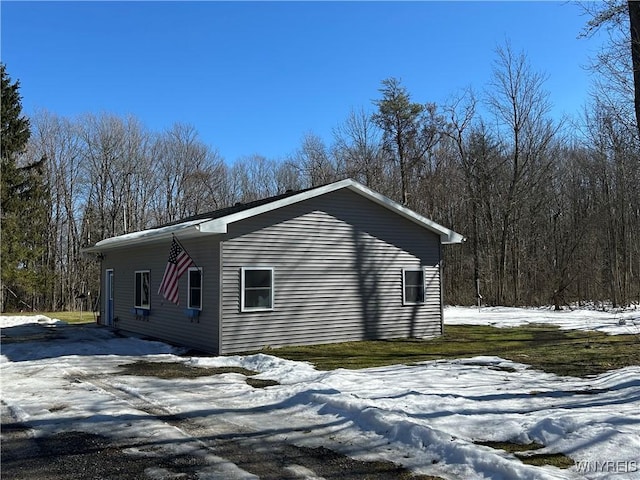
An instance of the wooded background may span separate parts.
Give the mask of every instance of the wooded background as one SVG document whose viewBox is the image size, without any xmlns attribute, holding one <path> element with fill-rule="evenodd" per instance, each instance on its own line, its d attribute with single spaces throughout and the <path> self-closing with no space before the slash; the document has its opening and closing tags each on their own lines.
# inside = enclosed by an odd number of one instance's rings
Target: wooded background
<svg viewBox="0 0 640 480">
<path fill-rule="evenodd" d="M 105 113 L 69 118 L 41 111 L 27 119 L 21 115 L 17 81 L 12 83 L 3 65 L 2 307 L 2 311 L 88 309 L 99 296 L 98 262 L 80 253 L 82 248 L 108 237 L 141 230 L 219 208 L 350 177 L 467 237 L 466 244 L 444 247 L 445 302 L 455 304 L 475 304 L 479 293 L 485 305 L 562 305 L 595 301 L 622 306 L 640 302 L 640 148 L 635 110 L 628 19 L 623 15 L 588 25 L 611 29 L 612 44 L 593 61 L 594 85 L 583 110 L 570 119 L 553 119 L 544 75 L 532 69 L 524 53 L 514 52 L 508 44 L 496 49 L 491 80 L 479 93 L 469 89 L 455 93 L 443 105 L 413 98 L 398 78 L 383 79 L 377 100 L 354 111 L 335 128 L 333 138 L 325 140 L 310 132 L 303 138 L 295 154 L 285 159 L 271 159 L 256 155 L 228 163 L 212 147 L 203 143 L 194 125 L 178 124 L 163 132 L 152 132 L 134 116 L 124 117 Z"/>
</svg>

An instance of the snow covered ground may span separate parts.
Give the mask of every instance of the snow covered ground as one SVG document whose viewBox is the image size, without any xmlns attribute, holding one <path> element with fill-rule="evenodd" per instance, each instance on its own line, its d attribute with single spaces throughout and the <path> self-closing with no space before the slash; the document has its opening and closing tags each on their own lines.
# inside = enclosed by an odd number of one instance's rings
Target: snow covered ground
<svg viewBox="0 0 640 480">
<path fill-rule="evenodd" d="M 93 326 L 72 326 L 44 317 L 0 317 L 3 337 L 21 335 L 29 340 L 3 344 L 0 359 L 3 407 L 18 421 L 27 423 L 38 436 L 73 430 L 101 434 L 115 439 L 142 438 L 164 450 L 188 450 L 212 457 L 199 474 L 201 478 L 257 478 L 201 446 L 197 437 L 174 426 L 152 411 L 192 419 L 203 432 L 236 435 L 246 432 L 311 448 L 320 445 L 364 460 L 387 459 L 421 473 L 453 479 L 517 479 L 640 478 L 640 366 L 629 367 L 586 379 L 559 377 L 493 356 L 425 362 L 415 366 L 399 365 L 361 370 L 318 371 L 308 364 L 265 355 L 217 357 L 181 357 L 178 350 L 163 343 L 118 337 L 109 330 Z M 567 328 L 593 329 L 610 333 L 638 333 L 639 313 L 611 314 L 585 311 L 559 312 L 541 309 L 477 309 L 454 307 L 445 309 L 446 323 L 483 323 L 502 327 L 530 322 L 552 322 Z M 139 361 L 182 362 L 199 367 L 236 366 L 259 372 L 257 378 L 277 380 L 279 385 L 255 389 L 246 383 L 244 374 L 232 373 L 187 379 L 160 379 L 155 377 L 122 375 L 120 365 Z M 476 444 L 480 441 L 540 442 L 545 448 L 534 453 L 564 452 L 579 464 L 568 469 L 529 466 L 503 451 Z M 301 470 L 296 478 L 315 478 Z M 153 472 L 153 478 L 162 478 L 162 472 Z M 149 454 L 133 450 L 126 454 Z"/>
<path fill-rule="evenodd" d="M 529 324 L 550 324 L 557 325 L 562 329 L 585 330 L 591 330 L 609 334 L 640 334 L 640 309 L 633 309 L 617 312 L 595 310 L 569 309 L 555 311 L 551 308 L 531 308 L 487 307 L 477 308 L 465 307 L 445 307 L 445 323 L 453 325 L 469 324 L 482 325 L 488 325 L 500 328 L 514 327 Z"/>
</svg>

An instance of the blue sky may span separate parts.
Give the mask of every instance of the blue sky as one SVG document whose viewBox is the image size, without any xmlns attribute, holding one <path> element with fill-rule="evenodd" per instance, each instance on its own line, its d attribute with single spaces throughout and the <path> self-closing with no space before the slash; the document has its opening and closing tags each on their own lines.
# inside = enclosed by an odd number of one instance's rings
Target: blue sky
<svg viewBox="0 0 640 480">
<path fill-rule="evenodd" d="M 534 70 L 546 73 L 555 116 L 578 114 L 587 99 L 592 75 L 584 68 L 597 50 L 599 39 L 577 39 L 587 19 L 573 2 L 87 2 L 1 2 L 1 56 L 12 79 L 20 81 L 24 112 L 29 115 L 41 109 L 72 118 L 86 112 L 137 116 L 151 131 L 163 131 L 177 122 L 193 124 L 205 143 L 216 149 L 229 162 L 254 153 L 278 160 L 296 152 L 305 133 L 314 133 L 330 144 L 332 130 L 344 121 L 352 109 L 373 110 L 383 78 L 398 77 L 416 101 L 441 103 L 467 85 L 479 91 L 489 82 L 496 47 L 510 40 L 513 50 L 525 52 Z"/>
</svg>

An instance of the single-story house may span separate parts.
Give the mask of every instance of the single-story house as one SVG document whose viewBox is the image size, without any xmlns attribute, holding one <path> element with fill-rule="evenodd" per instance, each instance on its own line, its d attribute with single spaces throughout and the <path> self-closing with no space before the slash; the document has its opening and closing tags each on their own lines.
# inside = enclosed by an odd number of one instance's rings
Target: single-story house
<svg viewBox="0 0 640 480">
<path fill-rule="evenodd" d="M 100 322 L 105 325 L 218 354 L 255 350 L 268 346 L 315 344 L 369 339 L 426 338 L 441 335 L 443 328 L 442 245 L 460 243 L 465 239 L 461 235 L 430 220 L 351 179 L 347 179 L 327 185 L 285 194 L 200 215 L 160 227 L 105 239 L 83 251 L 98 256 L 101 266 Z"/>
</svg>

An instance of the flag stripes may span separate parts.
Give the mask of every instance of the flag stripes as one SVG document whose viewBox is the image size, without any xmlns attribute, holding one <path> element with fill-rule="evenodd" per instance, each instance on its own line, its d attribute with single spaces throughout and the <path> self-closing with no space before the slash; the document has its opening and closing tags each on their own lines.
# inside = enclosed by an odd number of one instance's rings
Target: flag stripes
<svg viewBox="0 0 640 480">
<path fill-rule="evenodd" d="M 195 263 L 174 237 L 172 243 L 168 260 L 162 280 L 159 288 L 158 293 L 172 303 L 178 304 L 179 300 L 179 295 L 178 280 L 188 269 L 188 268 Z"/>
</svg>

